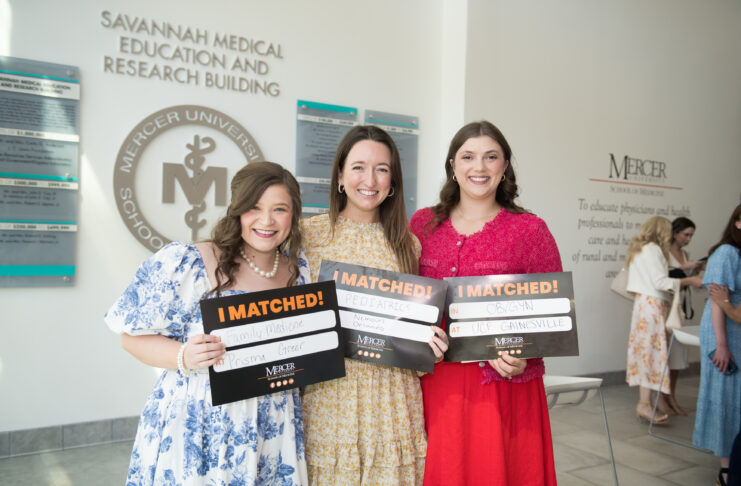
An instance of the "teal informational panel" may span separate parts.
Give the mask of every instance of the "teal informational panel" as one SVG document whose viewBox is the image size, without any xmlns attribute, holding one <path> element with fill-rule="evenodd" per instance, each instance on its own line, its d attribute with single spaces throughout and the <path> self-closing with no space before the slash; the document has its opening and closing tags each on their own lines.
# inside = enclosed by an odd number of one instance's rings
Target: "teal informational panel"
<svg viewBox="0 0 741 486">
<path fill-rule="evenodd" d="M 77 67 L 0 56 L 0 287 L 72 285 L 74 283 L 77 227 L 77 195 L 79 187 L 79 104 L 80 92 L 79 71 Z"/>
<path fill-rule="evenodd" d="M 397 146 L 401 160 L 407 218 L 410 218 L 417 208 L 417 185 L 418 177 L 417 173 L 418 153 L 419 121 L 417 117 L 370 110 L 365 111 L 365 124 L 377 126 L 387 131 Z"/>
<path fill-rule="evenodd" d="M 339 143 L 352 126 L 357 125 L 358 110 L 355 108 L 308 101 L 298 100 L 297 113 L 296 162 L 296 177 L 300 185 L 304 217 L 328 211 L 331 171 L 334 155 Z"/>
</svg>

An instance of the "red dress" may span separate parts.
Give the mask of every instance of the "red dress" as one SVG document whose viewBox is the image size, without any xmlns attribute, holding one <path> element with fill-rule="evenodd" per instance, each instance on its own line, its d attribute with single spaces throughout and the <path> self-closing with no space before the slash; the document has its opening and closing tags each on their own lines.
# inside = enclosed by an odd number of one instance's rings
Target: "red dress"
<svg viewBox="0 0 741 486">
<path fill-rule="evenodd" d="M 423 376 L 422 383 L 428 444 L 424 482 L 426 486 L 459 486 L 556 485 L 556 480 L 549 418 L 542 378 L 545 369 L 542 359 L 529 359 L 524 373 L 509 380 L 504 379 L 486 363 L 441 363 L 435 366 L 434 373 Z M 460 235 L 447 218 L 431 233 L 424 225 L 434 217 L 430 208 L 416 211 L 410 222 L 410 229 L 421 241 L 420 275 L 438 279 L 455 276 L 560 272 L 562 268 L 558 248 L 544 221 L 531 214 L 514 214 L 503 209 L 478 232 L 468 236 Z"/>
</svg>

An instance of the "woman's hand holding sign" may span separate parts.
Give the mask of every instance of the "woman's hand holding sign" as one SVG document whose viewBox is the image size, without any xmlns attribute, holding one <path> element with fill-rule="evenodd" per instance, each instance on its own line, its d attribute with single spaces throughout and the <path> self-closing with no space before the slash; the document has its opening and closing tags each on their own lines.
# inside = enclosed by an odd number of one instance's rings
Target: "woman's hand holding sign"
<svg viewBox="0 0 741 486">
<path fill-rule="evenodd" d="M 503 377 L 508 379 L 523 373 L 526 366 L 526 359 L 517 358 L 510 355 L 507 351 L 503 351 L 501 356 L 499 358 L 492 360 L 488 360 L 489 365 Z"/>
<path fill-rule="evenodd" d="M 448 348 L 448 337 L 446 333 L 440 327 L 434 326 L 430 326 L 434 333 L 434 334 L 429 343 L 435 355 L 435 363 L 439 363 L 443 360 L 444 354 Z"/>
<path fill-rule="evenodd" d="M 191 337 L 188 341 L 183 354 L 183 363 L 186 369 L 193 370 L 206 368 L 215 364 L 218 360 L 222 358 L 226 351 L 226 345 L 221 342 L 221 337 L 207 334 L 201 334 Z"/>
</svg>

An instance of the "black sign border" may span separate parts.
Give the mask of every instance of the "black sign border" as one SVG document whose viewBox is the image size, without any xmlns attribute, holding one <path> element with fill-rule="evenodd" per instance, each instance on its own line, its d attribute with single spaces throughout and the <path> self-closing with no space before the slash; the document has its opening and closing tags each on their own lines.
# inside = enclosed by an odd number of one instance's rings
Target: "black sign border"
<svg viewBox="0 0 741 486">
<path fill-rule="evenodd" d="M 222 372 L 215 372 L 212 365 L 209 369 L 210 384 L 213 405 L 218 405 L 292 389 L 345 376 L 344 357 L 341 335 L 341 329 L 334 282 L 320 282 L 304 285 L 205 299 L 200 302 L 204 331 L 209 334 L 216 330 L 261 322 L 278 318 L 287 318 L 327 310 L 333 311 L 335 318 L 335 327 L 241 345 L 229 347 L 227 351 L 251 347 L 333 331 L 338 334 L 338 347 L 334 349 L 292 358 L 282 359 Z M 267 316 L 254 317 L 220 323 L 217 309 L 224 306 L 244 304 L 277 298 L 281 298 L 318 292 L 322 291 L 323 304 L 307 309 L 297 309 Z M 294 371 L 268 377 L 264 370 L 270 367 L 287 363 L 294 362 Z M 280 388 L 270 388 L 270 383 L 281 381 Z M 283 380 L 293 379 L 293 383 L 283 384 Z M 256 385 L 264 382 L 264 386 Z"/>
<path fill-rule="evenodd" d="M 349 291 L 369 294 L 381 297 L 398 299 L 433 306 L 438 309 L 437 321 L 432 323 L 367 311 L 359 311 L 355 309 L 339 306 L 340 310 L 422 325 L 441 327 L 445 303 L 442 298 L 438 304 L 433 303 L 435 295 L 446 296 L 448 284 L 444 281 L 415 275 L 329 260 L 322 260 L 318 279 L 332 281 L 335 270 L 343 270 L 357 274 L 402 281 L 432 287 L 431 298 L 408 296 L 372 289 L 344 285 L 340 282 L 335 282 L 336 288 Z M 373 364 L 384 365 L 430 373 L 434 370 L 435 355 L 428 343 L 393 337 L 362 331 L 362 335 L 384 340 L 384 346 L 390 353 L 380 353 L 381 357 L 374 357 L 379 354 L 376 346 L 357 344 L 355 340 L 359 331 L 352 329 L 342 328 L 343 343 L 346 358 L 353 359 Z M 359 350 L 370 355 L 358 354 Z"/>
<path fill-rule="evenodd" d="M 449 283 L 445 306 L 445 321 L 448 327 L 452 321 L 448 311 L 452 303 L 523 300 L 523 295 L 511 295 L 472 297 L 455 297 L 454 292 L 459 285 L 474 284 L 510 283 L 557 280 L 559 287 L 559 294 L 549 294 L 542 299 L 565 297 L 569 299 L 570 311 L 565 314 L 545 314 L 534 316 L 513 316 L 501 319 L 474 318 L 470 319 L 456 319 L 457 322 L 488 320 L 495 321 L 534 318 L 562 317 L 567 316 L 572 319 L 572 329 L 566 332 L 522 333 L 501 334 L 489 336 L 474 336 L 454 338 L 449 335 L 449 349 L 445 356 L 445 362 L 479 361 L 495 359 L 499 356 L 492 346 L 496 345 L 495 338 L 507 338 L 526 337 L 536 341 L 526 347 L 515 345 L 501 349 L 512 353 L 519 358 L 578 356 L 579 352 L 573 281 L 572 272 L 553 272 L 547 273 L 513 274 L 459 277 L 446 277 L 445 281 Z M 539 294 L 527 294 L 531 297 Z"/>
</svg>

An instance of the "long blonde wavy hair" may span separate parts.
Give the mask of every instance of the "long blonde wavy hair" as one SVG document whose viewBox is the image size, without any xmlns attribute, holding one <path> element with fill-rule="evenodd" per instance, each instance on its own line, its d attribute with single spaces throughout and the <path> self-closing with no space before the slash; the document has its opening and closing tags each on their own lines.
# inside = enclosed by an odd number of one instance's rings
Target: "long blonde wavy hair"
<svg viewBox="0 0 741 486">
<path fill-rule="evenodd" d="M 626 268 L 629 267 L 633 259 L 641 250 L 644 245 L 648 243 L 655 243 L 660 247 L 664 256 L 668 261 L 672 235 L 672 224 L 667 218 L 660 216 L 653 216 L 644 222 L 638 234 L 632 240 L 628 249 L 625 265 Z"/>
</svg>

